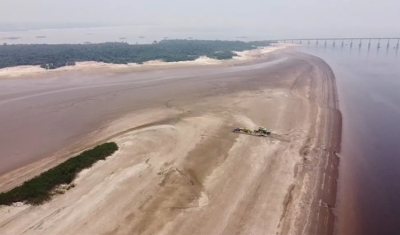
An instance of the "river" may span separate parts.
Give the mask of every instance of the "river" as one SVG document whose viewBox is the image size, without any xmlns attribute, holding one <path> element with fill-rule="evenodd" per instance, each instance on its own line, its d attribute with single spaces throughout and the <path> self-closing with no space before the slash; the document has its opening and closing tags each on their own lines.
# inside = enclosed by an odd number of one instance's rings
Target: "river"
<svg viewBox="0 0 400 235">
<path fill-rule="evenodd" d="M 342 143 L 340 157 L 338 192 L 338 201 L 335 211 L 338 218 L 336 234 L 397 234 L 400 221 L 400 183 L 396 180 L 400 178 L 400 59 L 393 45 L 377 50 L 377 42 L 373 42 L 369 51 L 366 45 L 359 49 L 357 45 L 351 49 L 350 42 L 345 42 L 343 48 L 338 43 L 335 49 L 332 45 L 308 46 L 298 47 L 301 51 L 315 55 L 325 60 L 332 68 L 335 74 L 338 88 L 340 107 L 343 117 Z M 161 31 L 153 35 L 139 29 L 135 30 L 124 30 L 109 28 L 111 29 L 69 29 L 76 34 L 65 33 L 61 30 L 45 30 L 5 33 L 0 33 L 0 36 L 19 37 L 13 43 L 63 43 L 67 41 L 73 43 L 113 41 L 126 41 L 130 43 L 147 43 L 167 37 L 184 38 L 188 37 L 209 39 L 213 38 L 226 39 L 236 39 L 235 34 L 217 32 L 211 37 L 209 32 L 203 34 L 180 31 Z M 260 39 L 256 35 L 252 35 L 251 40 Z M 64 35 L 72 35 L 70 39 Z M 7 43 L 12 43 L 11 39 L 6 42 Z"/>
<path fill-rule="evenodd" d="M 336 234 L 362 234 L 366 235 L 389 234 L 399 234 L 400 212 L 400 156 L 400 62 L 397 49 L 392 46 L 377 49 L 377 42 L 373 42 L 369 51 L 366 44 L 361 48 L 350 48 L 350 43 L 346 41 L 344 47 L 322 46 L 306 46 L 300 47 L 301 51 L 315 55 L 325 60 L 332 68 L 336 76 L 340 106 L 343 118 L 342 142 L 341 146 L 338 187 L 338 199 L 335 212 L 338 217 Z"/>
<path fill-rule="evenodd" d="M 172 27 L 152 26 L 145 25 L 143 26 L 137 25 L 135 26 L 105 27 L 101 28 L 77 28 L 55 29 L 28 30 L 18 31 L 0 32 L 0 44 L 52 44 L 75 43 L 92 43 L 115 42 L 126 42 L 132 44 L 146 44 L 165 39 L 184 39 L 225 40 L 239 40 L 244 41 L 265 40 L 268 35 L 265 32 L 252 30 L 237 30 L 226 28 Z"/>
</svg>

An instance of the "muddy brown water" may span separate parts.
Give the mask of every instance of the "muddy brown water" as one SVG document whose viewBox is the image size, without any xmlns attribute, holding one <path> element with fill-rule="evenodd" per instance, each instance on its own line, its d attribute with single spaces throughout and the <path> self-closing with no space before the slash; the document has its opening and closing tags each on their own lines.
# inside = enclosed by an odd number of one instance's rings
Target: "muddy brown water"
<svg viewBox="0 0 400 235">
<path fill-rule="evenodd" d="M 318 56 L 325 60 L 332 68 L 336 77 L 340 106 L 343 117 L 343 129 L 340 159 L 338 189 L 338 205 L 335 212 L 338 217 L 338 223 L 336 227 L 336 234 L 363 234 L 367 235 L 386 234 L 399 234 L 400 212 L 400 94 L 400 58 L 395 49 L 376 50 L 377 45 L 373 43 L 370 50 L 363 48 L 359 49 L 323 47 L 304 47 L 299 50 Z"/>
</svg>

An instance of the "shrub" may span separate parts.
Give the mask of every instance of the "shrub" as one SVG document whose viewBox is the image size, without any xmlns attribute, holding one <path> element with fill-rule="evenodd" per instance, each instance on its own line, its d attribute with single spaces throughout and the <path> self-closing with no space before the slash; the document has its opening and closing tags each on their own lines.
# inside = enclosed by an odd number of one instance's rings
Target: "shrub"
<svg viewBox="0 0 400 235">
<path fill-rule="evenodd" d="M 7 192 L 0 193 L 0 205 L 10 205 L 16 202 L 24 202 L 35 205 L 43 203 L 51 198 L 51 193 L 58 185 L 65 184 L 70 184 L 81 170 L 91 167 L 93 164 L 99 160 L 103 160 L 118 150 L 117 144 L 113 142 L 100 145 L 92 149 L 83 152 L 77 156 L 71 158 L 57 166 L 25 182 L 20 186 L 13 189 Z"/>
</svg>

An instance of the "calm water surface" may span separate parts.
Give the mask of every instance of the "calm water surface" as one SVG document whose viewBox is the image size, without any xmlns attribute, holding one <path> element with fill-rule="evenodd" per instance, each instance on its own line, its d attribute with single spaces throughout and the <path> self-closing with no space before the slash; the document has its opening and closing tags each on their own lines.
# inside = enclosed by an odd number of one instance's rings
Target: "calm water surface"
<svg viewBox="0 0 400 235">
<path fill-rule="evenodd" d="M 366 44 L 360 49 L 356 47 L 351 49 L 347 41 L 344 47 L 305 46 L 299 50 L 316 55 L 324 59 L 332 68 L 336 76 L 339 95 L 340 107 L 343 116 L 342 149 L 340 155 L 338 203 L 336 211 L 338 218 L 337 234 L 369 234 L 373 235 L 384 234 L 399 234 L 400 222 L 400 88 L 400 56 L 393 45 L 383 47 L 377 50 L 377 42 L 373 42 L 369 51 Z"/>
<path fill-rule="evenodd" d="M 166 39 L 198 39 L 211 40 L 215 39 L 222 40 L 238 40 L 245 41 L 264 40 L 270 36 L 268 32 L 249 30 L 235 30 L 227 28 L 222 28 L 216 29 L 206 28 L 202 29 L 198 28 L 169 27 L 153 26 L 122 26 L 120 27 L 92 28 L 62 29 L 53 29 L 33 30 L 9 32 L 0 32 L 0 43 L 15 44 L 40 44 L 85 43 L 120 42 L 126 42 L 132 44 L 145 44 Z"/>
</svg>

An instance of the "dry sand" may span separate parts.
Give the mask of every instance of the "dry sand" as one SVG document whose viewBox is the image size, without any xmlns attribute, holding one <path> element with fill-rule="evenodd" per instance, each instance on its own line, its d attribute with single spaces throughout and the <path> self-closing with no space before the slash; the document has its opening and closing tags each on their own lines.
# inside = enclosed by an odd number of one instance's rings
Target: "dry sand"
<svg viewBox="0 0 400 235">
<path fill-rule="evenodd" d="M 141 108 L 126 110 L 123 115 L 113 116 L 85 141 L 70 146 L 69 151 L 76 151 L 110 139 L 119 145 L 120 150 L 112 156 L 81 173 L 75 181 L 76 187 L 40 206 L 19 205 L 0 208 L 0 234 L 305 234 L 330 234 L 333 230 L 336 178 L 335 173 L 336 159 L 333 152 L 338 150 L 340 123 L 334 76 L 328 65 L 315 57 L 293 52 L 274 53 L 251 65 L 222 67 L 208 74 L 203 70 L 169 70 L 164 73 L 173 73 L 174 78 L 164 83 L 157 80 L 147 86 L 135 83 L 133 93 L 119 98 L 137 104 Z M 66 158 L 62 153 L 0 176 L 0 189 L 5 190 Z M 269 138 L 233 133 L 232 129 L 237 126 L 253 128 L 265 126 L 273 130 L 273 134 Z M 108 109 L 106 102 L 100 109 Z M 91 110 L 88 104 L 84 109 Z"/>
</svg>

